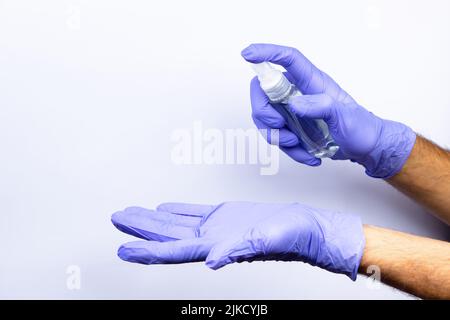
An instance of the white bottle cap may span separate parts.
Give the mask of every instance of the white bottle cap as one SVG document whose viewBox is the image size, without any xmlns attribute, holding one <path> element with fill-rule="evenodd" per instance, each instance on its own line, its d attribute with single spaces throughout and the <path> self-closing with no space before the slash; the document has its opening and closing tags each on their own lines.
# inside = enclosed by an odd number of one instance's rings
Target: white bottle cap
<svg viewBox="0 0 450 320">
<path fill-rule="evenodd" d="M 252 64 L 252 67 L 257 75 L 260 85 L 263 90 L 267 95 L 269 99 L 276 102 L 283 99 L 289 91 L 291 84 L 287 79 L 282 72 L 276 69 L 268 62 L 261 62 L 263 63 Z"/>
<path fill-rule="evenodd" d="M 269 90 L 273 88 L 282 80 L 283 74 L 278 70 L 272 67 L 272 65 L 268 62 L 261 62 L 263 63 L 252 64 L 253 69 L 257 75 L 261 86 L 264 91 Z"/>
</svg>

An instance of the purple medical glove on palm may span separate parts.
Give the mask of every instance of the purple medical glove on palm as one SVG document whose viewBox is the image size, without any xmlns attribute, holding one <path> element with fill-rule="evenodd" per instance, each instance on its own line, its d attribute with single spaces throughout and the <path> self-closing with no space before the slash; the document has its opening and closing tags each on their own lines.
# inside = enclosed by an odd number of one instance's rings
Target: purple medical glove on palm
<svg viewBox="0 0 450 320">
<path fill-rule="evenodd" d="M 131 207 L 113 214 L 112 222 L 121 231 L 146 240 L 130 242 L 121 246 L 118 251 L 119 257 L 126 261 L 147 264 L 168 264 L 206 261 L 206 265 L 214 270 L 234 262 L 265 260 L 302 261 L 333 272 L 346 274 L 355 281 L 365 242 L 361 222 L 358 217 L 309 207 L 298 203 L 286 204 L 273 204 L 242 202 L 227 202 L 216 206 L 175 203 L 162 204 L 155 210 L 149 210 L 137 207 Z"/>
<path fill-rule="evenodd" d="M 304 95 L 291 98 L 289 102 L 289 107 L 299 118 L 316 119 L 322 119 L 327 123 L 330 133 L 340 148 L 332 159 L 340 160 L 349 159 L 364 166 L 369 176 L 380 178 L 389 178 L 399 172 L 406 161 L 415 142 L 416 135 L 410 128 L 400 123 L 379 118 L 361 106 L 348 94 L 336 84 L 332 78 L 317 68 L 297 50 L 293 48 L 267 44 L 252 44 L 241 52 L 244 59 L 252 63 L 267 61 L 283 66 L 287 71 L 286 76 Z M 251 89 L 252 117 L 258 129 L 279 129 L 279 142 L 280 148 L 296 161 L 313 166 L 320 165 L 321 160 L 311 155 L 301 146 L 297 136 L 287 128 L 284 118 L 270 105 L 268 98 L 260 86 L 256 76 L 251 82 Z"/>
</svg>

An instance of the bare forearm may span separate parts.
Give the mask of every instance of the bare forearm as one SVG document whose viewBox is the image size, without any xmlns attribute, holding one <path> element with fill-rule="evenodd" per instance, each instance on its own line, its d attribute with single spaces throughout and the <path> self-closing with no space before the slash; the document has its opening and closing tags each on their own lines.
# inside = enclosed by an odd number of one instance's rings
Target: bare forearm
<svg viewBox="0 0 450 320">
<path fill-rule="evenodd" d="M 366 241 L 366 245 L 360 266 L 359 272 L 365 274 L 370 270 L 369 266 L 375 265 L 380 269 L 381 275 L 381 281 L 399 289 L 422 298 L 433 299 L 450 299 L 450 244 L 446 242 L 416 236 L 391 230 L 365 225 L 364 230 Z"/>
<path fill-rule="evenodd" d="M 417 136 L 416 142 L 408 159 L 401 171 L 393 177 L 387 180 L 392 185 L 416 201 L 428 208 L 441 219 L 450 225 L 450 152 L 443 149 L 422 137 Z"/>
</svg>

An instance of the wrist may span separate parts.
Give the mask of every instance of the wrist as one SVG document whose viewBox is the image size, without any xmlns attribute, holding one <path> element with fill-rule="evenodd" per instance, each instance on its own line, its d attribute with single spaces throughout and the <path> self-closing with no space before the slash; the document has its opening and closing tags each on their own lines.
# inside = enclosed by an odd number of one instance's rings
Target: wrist
<svg viewBox="0 0 450 320">
<path fill-rule="evenodd" d="M 358 272 L 362 274 L 366 274 L 368 269 L 372 265 L 377 264 L 377 259 L 373 257 L 373 252 L 378 250 L 388 245 L 387 243 L 383 243 L 383 238 L 379 236 L 380 229 L 376 227 L 369 225 L 363 225 L 363 230 L 366 241 Z"/>
</svg>

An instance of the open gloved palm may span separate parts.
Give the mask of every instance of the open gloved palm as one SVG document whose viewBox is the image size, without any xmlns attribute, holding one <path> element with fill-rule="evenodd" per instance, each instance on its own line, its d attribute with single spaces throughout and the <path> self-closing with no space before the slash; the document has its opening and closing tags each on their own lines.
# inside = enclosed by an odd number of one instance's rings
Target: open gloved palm
<svg viewBox="0 0 450 320">
<path fill-rule="evenodd" d="M 145 240 L 126 243 L 119 248 L 118 254 L 123 260 L 146 264 L 167 264 L 205 261 L 207 266 L 213 269 L 217 269 L 234 262 L 263 260 L 303 261 L 326 269 L 333 272 L 343 273 L 355 280 L 364 245 L 364 239 L 361 222 L 358 217 L 309 207 L 298 203 L 282 204 L 253 203 L 248 202 L 226 202 L 219 205 L 204 205 L 177 203 L 167 203 L 159 205 L 155 211 L 137 207 L 131 207 L 113 214 L 112 222 L 119 230 Z"/>
</svg>

